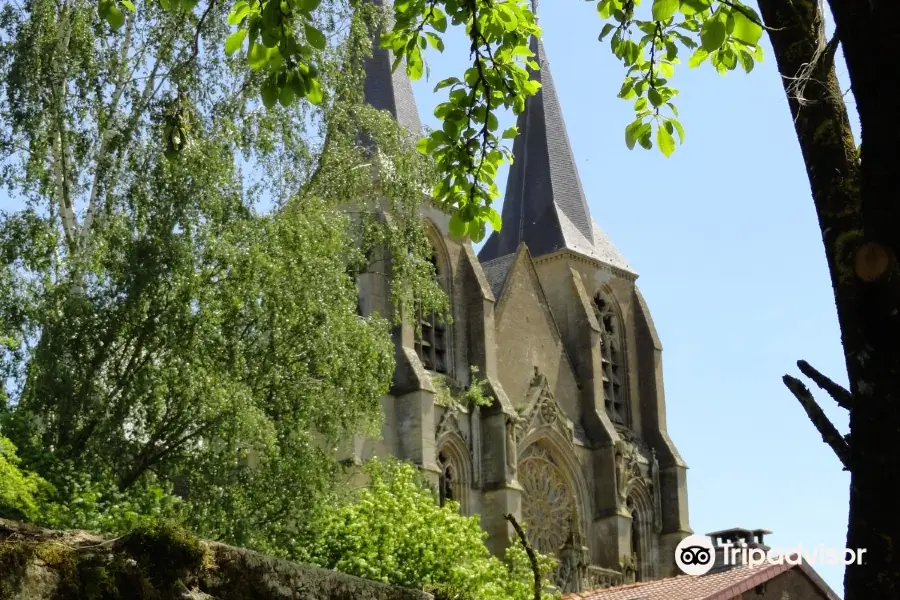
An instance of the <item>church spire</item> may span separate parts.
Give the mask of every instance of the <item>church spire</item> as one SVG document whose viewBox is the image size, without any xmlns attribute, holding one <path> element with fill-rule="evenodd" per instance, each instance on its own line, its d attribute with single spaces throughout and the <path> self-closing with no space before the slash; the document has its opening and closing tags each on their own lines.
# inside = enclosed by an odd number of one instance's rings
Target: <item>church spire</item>
<svg viewBox="0 0 900 600">
<path fill-rule="evenodd" d="M 380 47 L 380 34 L 376 34 L 373 49 L 373 54 L 365 63 L 364 101 L 377 109 L 388 111 L 402 127 L 415 136 L 420 136 L 422 128 L 410 80 L 405 71 L 405 61 L 393 73 L 391 69 L 393 61 L 390 50 Z M 390 7 L 390 0 L 367 0 L 375 5 Z"/>
<path fill-rule="evenodd" d="M 583 190 L 543 43 L 533 36 L 530 47 L 539 66 L 531 75 L 543 87 L 527 100 L 525 109 L 518 117 L 518 134 L 513 147 L 514 161 L 510 168 L 502 211 L 502 231 L 492 233 L 479 255 L 481 261 L 486 262 L 515 252 L 520 243 L 525 242 L 534 258 L 567 249 L 627 271 L 633 272 L 624 259 L 594 222 Z M 538 0 L 532 0 L 533 11 L 537 16 Z"/>
</svg>

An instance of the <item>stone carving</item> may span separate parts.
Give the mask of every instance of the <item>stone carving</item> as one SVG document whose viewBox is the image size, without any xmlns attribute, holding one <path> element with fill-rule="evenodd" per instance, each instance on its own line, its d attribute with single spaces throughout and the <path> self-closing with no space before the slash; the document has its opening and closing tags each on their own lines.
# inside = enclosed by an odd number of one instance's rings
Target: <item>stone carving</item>
<svg viewBox="0 0 900 600">
<path fill-rule="evenodd" d="M 506 453 L 508 472 L 512 480 L 516 478 L 518 462 L 517 457 L 518 457 L 517 442 L 518 433 L 517 429 L 519 424 L 520 419 L 512 415 L 508 415 L 506 419 Z"/>
<path fill-rule="evenodd" d="M 616 425 L 616 429 L 617 433 L 622 440 L 645 455 L 649 455 L 650 449 L 638 435 L 634 431 L 627 427 L 619 425 Z"/>
<path fill-rule="evenodd" d="M 620 442 L 616 444 L 615 465 L 616 482 L 618 497 L 620 511 L 626 511 L 627 495 L 632 483 L 637 479 L 641 477 L 640 469 L 636 449 L 628 444 Z"/>
<path fill-rule="evenodd" d="M 546 377 L 540 374 L 536 369 L 531 388 L 528 393 L 525 407 L 522 411 L 522 417 L 518 424 L 518 439 L 522 439 L 527 432 L 543 427 L 548 427 L 554 429 L 570 444 L 574 444 L 574 437 L 573 426 L 562 409 L 549 390 L 549 385 Z"/>
<path fill-rule="evenodd" d="M 468 441 L 461 428 L 456 413 L 456 409 L 452 408 L 446 408 L 437 426 L 436 431 L 435 439 L 438 440 L 445 435 L 449 433 L 458 433 L 464 440 Z"/>
<path fill-rule="evenodd" d="M 623 574 L 616 571 L 595 566 L 590 566 L 587 570 L 588 585 L 589 589 L 600 589 L 622 585 L 625 583 Z"/>
<path fill-rule="evenodd" d="M 519 462 L 519 481 L 524 490 L 522 505 L 522 514 L 527 527 L 528 537 L 533 546 L 542 553 L 557 553 L 565 543 L 570 529 L 570 518 L 576 508 L 575 498 L 562 471 L 548 451 L 536 443 L 526 450 Z"/>
<path fill-rule="evenodd" d="M 576 508 L 573 505 L 573 510 L 569 520 L 569 535 L 565 543 L 558 553 L 559 564 L 556 575 L 556 586 L 564 594 L 579 593 L 588 588 L 587 575 L 587 569 L 589 561 L 589 552 L 584 539 L 580 532 L 579 520 Z"/>
<path fill-rule="evenodd" d="M 637 569 L 637 556 L 633 554 L 624 556 L 620 562 L 620 564 L 625 582 L 626 583 L 632 583 L 635 581 Z"/>
</svg>

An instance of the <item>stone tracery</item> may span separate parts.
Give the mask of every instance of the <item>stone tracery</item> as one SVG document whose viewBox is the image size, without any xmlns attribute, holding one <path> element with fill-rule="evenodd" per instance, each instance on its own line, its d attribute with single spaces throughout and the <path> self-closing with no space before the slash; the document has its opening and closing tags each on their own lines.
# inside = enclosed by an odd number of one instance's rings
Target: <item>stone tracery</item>
<svg viewBox="0 0 900 600">
<path fill-rule="evenodd" d="M 518 469 L 518 479 L 524 490 L 522 509 L 523 518 L 527 526 L 529 540 L 541 553 L 555 553 L 563 546 L 570 531 L 570 517 L 576 509 L 576 501 L 573 491 L 562 470 L 548 450 L 539 444 L 531 444 L 520 457 Z"/>
</svg>

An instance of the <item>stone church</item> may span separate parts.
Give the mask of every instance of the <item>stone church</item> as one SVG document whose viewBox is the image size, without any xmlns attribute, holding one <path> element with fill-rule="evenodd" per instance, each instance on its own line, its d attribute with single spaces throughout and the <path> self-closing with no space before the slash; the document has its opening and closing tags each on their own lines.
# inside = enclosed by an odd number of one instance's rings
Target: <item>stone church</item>
<svg viewBox="0 0 900 600">
<path fill-rule="evenodd" d="M 479 515 L 492 552 L 501 554 L 514 534 L 505 516 L 508 512 L 527 525 L 529 539 L 539 551 L 555 554 L 561 563 L 555 577 L 562 592 L 574 592 L 675 575 L 674 547 L 691 532 L 688 520 L 686 466 L 666 430 L 661 345 L 647 305 L 636 283 L 638 276 L 593 218 L 580 180 L 543 43 L 532 39 L 531 47 L 541 68 L 533 74 L 543 85 L 518 118 L 519 131 L 502 208 L 502 232 L 493 232 L 477 256 L 470 242 L 449 236 L 449 216 L 427 206 L 423 211 L 439 279 L 451 302 L 452 324 L 419 315 L 421 327 L 405 321 L 395 332 L 396 372 L 390 394 L 382 399 L 385 421 L 381 440 L 356 440 L 351 451 L 355 461 L 390 455 L 417 463 L 441 491 L 441 498 L 459 502 L 464 515 Z M 368 104 L 390 112 L 400 125 L 416 135 L 422 130 L 411 85 L 402 67 L 393 73 L 391 55 L 377 47 L 367 66 L 365 93 Z M 437 402 L 436 378 L 461 388 L 467 386 L 474 365 L 494 402 L 490 408 L 452 408 Z M 365 275 L 359 280 L 362 313 L 387 310 L 387 284 Z"/>
</svg>

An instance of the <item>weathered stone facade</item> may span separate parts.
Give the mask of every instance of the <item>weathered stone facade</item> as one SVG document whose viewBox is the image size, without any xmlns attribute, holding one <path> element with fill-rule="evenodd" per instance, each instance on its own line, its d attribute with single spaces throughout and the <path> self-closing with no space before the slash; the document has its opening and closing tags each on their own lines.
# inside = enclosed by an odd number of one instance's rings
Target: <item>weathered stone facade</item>
<svg viewBox="0 0 900 600">
<path fill-rule="evenodd" d="M 637 275 L 593 221 L 580 182 L 542 44 L 531 44 L 541 68 L 533 74 L 544 86 L 521 116 L 503 211 L 503 233 L 493 233 L 477 257 L 470 242 L 449 235 L 449 217 L 432 208 L 423 208 L 440 280 L 451 301 L 452 324 L 426 322 L 419 334 L 411 321 L 405 322 L 395 331 L 397 366 L 392 393 L 384 398 L 385 425 L 381 440 L 357 440 L 352 451 L 354 460 L 390 455 L 416 462 L 442 490 L 442 495 L 459 501 L 465 514 L 479 515 L 493 552 L 502 553 L 513 533 L 503 515 L 511 513 L 528 524 L 531 539 L 541 551 L 557 553 L 561 560 L 558 584 L 564 592 L 674 575 L 674 546 L 689 533 L 685 465 L 666 431 L 660 340 L 636 283 Z M 390 70 L 386 50 L 378 49 L 368 68 L 366 92 L 369 103 L 390 112 L 407 128 L 419 126 L 409 82 Z M 495 403 L 488 409 L 446 408 L 436 404 L 435 374 L 461 387 L 468 386 L 471 366 L 477 367 Z M 387 284 L 376 277 L 360 278 L 361 307 L 364 313 L 389 310 Z"/>
</svg>

